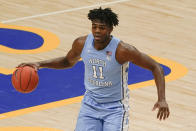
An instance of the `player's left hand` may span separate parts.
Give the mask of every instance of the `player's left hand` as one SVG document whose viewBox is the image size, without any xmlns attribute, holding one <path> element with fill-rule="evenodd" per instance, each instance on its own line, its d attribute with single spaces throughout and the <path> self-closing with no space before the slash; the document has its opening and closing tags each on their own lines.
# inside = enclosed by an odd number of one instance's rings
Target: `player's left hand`
<svg viewBox="0 0 196 131">
<path fill-rule="evenodd" d="M 169 117 L 170 111 L 169 112 L 169 107 L 166 101 L 164 100 L 160 101 L 157 101 L 154 106 L 152 110 L 153 111 L 157 109 L 158 107 L 159 110 L 157 114 L 157 119 L 162 120 L 163 119 L 164 120 Z"/>
</svg>

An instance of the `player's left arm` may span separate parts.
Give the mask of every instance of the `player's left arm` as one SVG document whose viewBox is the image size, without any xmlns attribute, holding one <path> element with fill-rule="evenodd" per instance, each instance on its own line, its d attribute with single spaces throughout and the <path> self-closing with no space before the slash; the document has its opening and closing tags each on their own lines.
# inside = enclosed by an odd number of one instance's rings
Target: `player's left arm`
<svg viewBox="0 0 196 131">
<path fill-rule="evenodd" d="M 164 72 L 162 68 L 159 63 L 158 63 L 153 59 L 152 58 L 136 49 L 134 46 L 127 44 L 121 41 L 117 49 L 116 54 L 116 58 L 119 63 L 122 64 L 126 62 L 131 62 L 139 66 L 149 70 L 152 71 L 155 81 L 157 89 L 158 96 L 158 100 L 155 104 L 153 108 L 153 112 L 157 107 L 159 110 L 157 116 L 158 119 L 160 120 L 168 118 L 169 114 L 170 114 L 168 105 L 166 101 L 165 94 L 165 83 Z"/>
</svg>

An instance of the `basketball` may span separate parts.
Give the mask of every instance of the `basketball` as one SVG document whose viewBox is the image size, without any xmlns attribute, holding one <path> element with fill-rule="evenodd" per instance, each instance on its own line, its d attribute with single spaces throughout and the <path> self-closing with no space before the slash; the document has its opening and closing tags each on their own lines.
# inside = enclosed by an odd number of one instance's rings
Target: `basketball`
<svg viewBox="0 0 196 131">
<path fill-rule="evenodd" d="M 29 66 L 23 66 L 25 67 L 20 67 L 15 70 L 12 75 L 12 84 L 14 88 L 18 91 L 22 93 L 29 93 L 36 89 L 39 81 L 39 77 L 37 72 L 33 67 Z"/>
</svg>

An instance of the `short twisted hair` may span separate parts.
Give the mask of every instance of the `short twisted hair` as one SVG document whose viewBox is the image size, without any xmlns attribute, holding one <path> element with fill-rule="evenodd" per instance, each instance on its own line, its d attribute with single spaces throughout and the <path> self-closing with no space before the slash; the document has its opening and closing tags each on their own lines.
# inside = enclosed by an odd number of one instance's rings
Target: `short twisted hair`
<svg viewBox="0 0 196 131">
<path fill-rule="evenodd" d="M 95 20 L 99 20 L 104 23 L 112 27 L 113 26 L 117 26 L 119 22 L 117 14 L 116 14 L 113 12 L 112 12 L 111 8 L 107 8 L 103 9 L 101 7 L 97 9 L 90 10 L 88 14 L 88 19 L 92 21 Z"/>
</svg>

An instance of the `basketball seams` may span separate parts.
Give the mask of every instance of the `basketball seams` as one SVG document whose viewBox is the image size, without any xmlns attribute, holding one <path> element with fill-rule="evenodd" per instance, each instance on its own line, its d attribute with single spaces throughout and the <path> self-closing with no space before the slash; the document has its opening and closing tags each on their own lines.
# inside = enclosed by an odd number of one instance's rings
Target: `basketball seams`
<svg viewBox="0 0 196 131">
<path fill-rule="evenodd" d="M 28 88 L 30 84 L 32 76 L 32 69 L 30 72 L 30 77 L 28 81 L 28 83 L 26 89 L 24 89 L 25 92 Z"/>
<path fill-rule="evenodd" d="M 17 76 L 18 68 L 14 73 L 16 79 L 17 81 Z"/>
<path fill-rule="evenodd" d="M 16 76 L 15 74 L 16 78 L 15 76 L 16 80 L 15 82 L 17 87 L 15 88 L 20 88 L 20 80 L 17 78 L 21 78 L 19 76 L 20 73 L 21 75 L 21 70 L 22 72 L 21 68 L 20 68 L 15 71 Z"/>
<path fill-rule="evenodd" d="M 23 91 L 21 83 L 22 83 L 21 80 L 22 82 L 21 77 L 21 75 L 23 70 L 22 69 L 19 75 L 20 75 L 19 79 L 20 77 L 20 89 Z"/>
<path fill-rule="evenodd" d="M 13 79 L 13 81 L 14 85 L 18 86 L 17 82 L 18 80 L 17 75 L 18 77 L 17 73 L 19 70 L 18 68 L 14 73 L 14 75 L 12 79 Z M 17 79 L 14 79 L 15 78 Z"/>
</svg>

